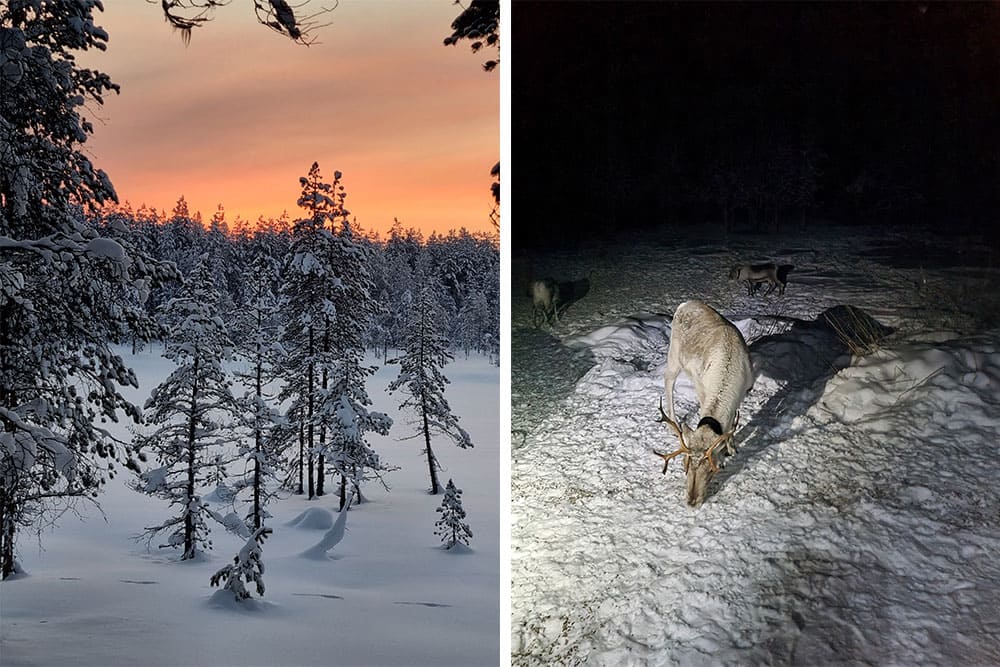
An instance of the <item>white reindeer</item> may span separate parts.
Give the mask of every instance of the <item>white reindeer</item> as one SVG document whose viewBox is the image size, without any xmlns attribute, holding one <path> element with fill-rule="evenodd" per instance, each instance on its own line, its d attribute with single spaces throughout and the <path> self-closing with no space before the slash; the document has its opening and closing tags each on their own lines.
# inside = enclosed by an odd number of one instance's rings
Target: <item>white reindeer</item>
<svg viewBox="0 0 1000 667">
<path fill-rule="evenodd" d="M 663 412 L 662 398 L 660 404 L 661 421 L 671 426 L 679 438 L 680 448 L 668 454 L 656 452 L 664 461 L 664 475 L 670 460 L 679 455 L 684 455 L 684 467 L 687 478 L 687 503 L 692 506 L 699 506 L 704 500 L 709 482 L 719 468 L 713 456 L 716 448 L 725 442 L 728 455 L 735 454 L 734 434 L 738 420 L 738 408 L 754 381 L 747 345 L 740 331 L 711 307 L 699 301 L 686 301 L 677 308 L 673 320 L 666 369 L 664 373 L 666 399 L 669 407 L 669 416 Z M 700 409 L 700 421 L 695 429 L 677 423 L 674 412 L 673 389 L 677 377 L 682 369 L 693 382 Z"/>
</svg>

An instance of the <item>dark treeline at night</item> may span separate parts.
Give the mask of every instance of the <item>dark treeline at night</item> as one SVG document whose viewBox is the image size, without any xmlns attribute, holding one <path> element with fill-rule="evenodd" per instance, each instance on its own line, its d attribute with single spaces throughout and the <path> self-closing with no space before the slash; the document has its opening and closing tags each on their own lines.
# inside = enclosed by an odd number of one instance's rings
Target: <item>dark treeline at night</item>
<svg viewBox="0 0 1000 667">
<path fill-rule="evenodd" d="M 842 223 L 940 226 L 998 236 L 991 223 L 1000 204 L 1000 44 L 1000 3 L 592 3 L 518 2 L 512 6 L 513 58 L 512 194 L 520 223 L 513 230 L 515 247 L 558 244 L 635 227 L 713 223 L 732 231 L 771 232 L 830 220 Z"/>
<path fill-rule="evenodd" d="M 416 297 L 419 279 L 431 282 L 447 324 L 442 332 L 454 350 L 466 354 L 474 352 L 490 355 L 498 364 L 499 340 L 499 251 L 495 235 L 451 230 L 447 235 L 432 233 L 429 237 L 397 221 L 386 236 L 349 225 L 350 244 L 363 256 L 364 269 L 370 279 L 375 312 L 364 339 L 365 346 L 387 355 L 400 348 L 409 303 Z M 223 317 L 236 317 L 251 301 L 247 278 L 261 265 L 270 266 L 273 294 L 279 295 L 301 222 L 286 214 L 277 219 L 261 218 L 252 223 L 238 218 L 229 223 L 222 205 L 206 222 L 200 212 L 190 212 L 182 195 L 170 213 L 141 205 L 137 210 L 128 203 L 106 206 L 87 215 L 96 231 L 150 258 L 174 263 L 180 276 L 189 276 L 202 257 L 209 266 L 223 305 Z M 169 281 L 151 290 L 145 307 L 150 316 L 181 291 L 181 281 Z M 343 238 L 345 228 L 342 222 L 335 233 Z"/>
</svg>

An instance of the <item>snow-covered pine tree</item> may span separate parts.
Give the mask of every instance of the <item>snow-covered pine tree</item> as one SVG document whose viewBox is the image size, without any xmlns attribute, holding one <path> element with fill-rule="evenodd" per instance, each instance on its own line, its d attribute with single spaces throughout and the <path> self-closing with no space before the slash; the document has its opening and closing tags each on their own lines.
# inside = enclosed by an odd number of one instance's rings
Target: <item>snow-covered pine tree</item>
<svg viewBox="0 0 1000 667">
<path fill-rule="evenodd" d="M 340 509 L 343 510 L 348 499 L 348 484 L 353 484 L 359 503 L 363 497 L 361 490 L 362 482 L 374 478 L 383 482 L 382 473 L 390 470 L 366 440 L 366 433 L 373 432 L 386 435 L 393 421 L 384 413 L 368 411 L 371 404 L 365 382 L 376 369 L 364 364 L 364 338 L 378 310 L 368 267 L 371 261 L 370 246 L 355 238 L 345 212 L 331 248 L 333 255 L 331 263 L 336 269 L 339 282 L 331 297 L 335 312 L 325 320 L 326 335 L 330 339 L 336 364 L 324 371 L 322 400 L 317 415 L 322 426 L 322 433 L 330 432 L 329 443 L 321 441 L 321 453 L 329 456 L 334 473 L 340 475 Z"/>
<path fill-rule="evenodd" d="M 453 415 L 444 394 L 445 387 L 449 382 L 440 369 L 453 358 L 447 347 L 447 342 L 440 333 L 443 318 L 433 287 L 423 271 L 417 271 L 417 293 L 408 315 L 407 327 L 403 343 L 404 355 L 389 362 L 400 364 L 399 376 L 388 385 L 388 391 L 393 392 L 402 389 L 408 396 L 400 406 L 416 411 L 418 431 L 412 437 L 423 436 L 431 481 L 431 494 L 437 494 L 440 490 L 437 474 L 439 466 L 431 445 L 431 433 L 447 434 L 460 448 L 471 448 L 473 444 L 467 432 L 458 425 L 458 418 Z"/>
<path fill-rule="evenodd" d="M 202 257 L 201 248 L 205 230 L 192 216 L 185 198 L 182 194 L 175 205 L 162 233 L 166 241 L 164 248 L 167 254 L 164 258 L 174 262 L 183 275 L 190 275 Z"/>
<path fill-rule="evenodd" d="M 119 90 L 106 74 L 78 67 L 77 52 L 105 48 L 108 34 L 94 23 L 94 10 L 102 7 L 97 0 L 67 2 L 0 2 L 0 319 L 0 577 L 5 578 L 15 570 L 15 541 L 19 527 L 40 529 L 69 503 L 94 498 L 128 448 L 98 424 L 103 420 L 117 421 L 119 410 L 137 422 L 141 414 L 120 392 L 121 385 L 136 385 L 135 375 L 109 345 L 133 335 L 147 340 L 155 329 L 140 307 L 147 289 L 174 272 L 132 250 L 126 241 L 102 237 L 84 218 L 82 208 L 116 199 L 113 187 L 104 172 L 94 167 L 81 148 L 94 127 L 82 114 L 89 102 L 98 109 L 106 93 Z"/>
<path fill-rule="evenodd" d="M 225 581 L 223 590 L 231 591 L 237 602 L 251 598 L 251 594 L 244 583 L 254 583 L 258 595 L 263 596 L 265 591 L 263 576 L 265 570 L 262 557 L 262 547 L 264 540 L 273 533 L 271 528 L 261 526 L 256 529 L 235 557 L 233 564 L 227 565 L 216 572 L 210 579 L 210 585 L 214 587 Z"/>
<path fill-rule="evenodd" d="M 382 301 L 386 333 L 388 340 L 387 345 L 397 350 L 401 348 L 405 327 L 406 314 L 409 310 L 409 305 L 412 298 L 413 268 L 415 264 L 411 264 L 411 253 L 415 249 L 399 234 L 395 225 L 392 234 L 384 249 L 384 277 L 386 289 L 386 299 Z M 388 358 L 388 348 L 385 352 L 386 361 Z M 415 250 L 419 255 L 419 246 Z M 413 255 L 412 262 L 417 261 Z"/>
<path fill-rule="evenodd" d="M 168 500 L 179 512 L 161 524 L 147 528 L 140 536 L 151 542 L 157 535 L 166 534 L 166 543 L 160 547 L 183 547 L 182 560 L 194 558 L 202 548 L 211 548 L 207 518 L 211 518 L 231 529 L 225 519 L 209 509 L 201 497 L 202 492 L 226 464 L 235 439 L 232 425 L 219 420 L 225 416 L 238 417 L 239 409 L 230 389 L 231 383 L 223 367 L 231 352 L 232 346 L 226 327 L 218 311 L 219 298 L 208 263 L 202 259 L 186 280 L 180 294 L 165 305 L 164 316 L 171 324 L 165 344 L 164 356 L 177 364 L 177 368 L 154 390 L 145 405 L 147 423 L 155 426 L 152 432 L 137 439 L 136 449 L 142 457 L 151 452 L 161 465 L 143 472 L 134 487 L 138 491 Z"/>
<path fill-rule="evenodd" d="M 487 352 L 489 348 L 490 320 L 490 314 L 486 295 L 479 289 L 472 289 L 463 300 L 463 305 L 457 315 L 457 338 L 454 342 L 462 347 L 467 358 L 470 350 L 478 352 Z"/>
<path fill-rule="evenodd" d="M 442 515 L 435 523 L 435 534 L 441 537 L 445 549 L 452 549 L 457 543 L 462 543 L 468 546 L 473 535 L 469 525 L 465 522 L 466 514 L 461 501 L 462 490 L 455 487 L 454 482 L 450 478 L 446 486 L 441 506 L 435 510 Z"/>
<path fill-rule="evenodd" d="M 260 529 L 265 513 L 265 507 L 274 489 L 268 482 L 277 478 L 282 439 L 274 436 L 274 428 L 285 420 L 271 404 L 274 397 L 267 393 L 266 387 L 277 378 L 284 354 L 277 342 L 279 330 L 276 320 L 278 309 L 278 299 L 275 289 L 279 272 L 278 259 L 269 255 L 262 246 L 255 246 L 255 255 L 244 278 L 244 291 L 247 301 L 245 308 L 234 318 L 234 332 L 236 355 L 248 363 L 248 371 L 238 371 L 236 375 L 248 389 L 240 403 L 250 430 L 250 440 L 241 443 L 240 454 L 252 462 L 247 477 L 233 485 L 237 492 L 247 489 L 252 490 L 252 502 L 246 525 L 256 529 Z"/>
<path fill-rule="evenodd" d="M 220 299 L 223 312 L 231 313 L 236 305 L 243 305 L 245 301 L 241 292 L 242 282 L 239 267 L 236 261 L 234 244 L 230 238 L 229 226 L 226 221 L 224 207 L 220 204 L 212 217 L 202 243 L 202 254 L 208 256 L 211 270 Z"/>
<path fill-rule="evenodd" d="M 472 282 L 474 291 L 484 296 L 487 317 L 484 323 L 481 342 L 483 352 L 490 355 L 494 364 L 499 365 L 500 324 L 500 256 L 497 236 L 476 236 L 477 246 L 475 268 L 476 274 Z"/>
<path fill-rule="evenodd" d="M 308 481 L 308 498 L 316 496 L 315 456 L 322 448 L 317 441 L 325 438 L 317 416 L 317 402 L 324 391 L 327 379 L 335 362 L 330 351 L 329 320 L 337 312 L 331 297 L 341 284 L 332 264 L 334 236 L 327 224 L 343 213 L 343 186 L 339 184 L 340 172 L 336 172 L 333 183 L 324 182 L 318 163 L 313 163 L 307 176 L 299 179 L 302 190 L 298 203 L 309 215 L 293 224 L 292 243 L 283 272 L 281 312 L 285 327 L 282 344 L 287 353 L 284 369 L 285 385 L 278 399 L 290 401 L 293 411 L 288 415 L 299 420 L 301 437 L 297 461 L 299 476 L 298 492 L 303 493 L 303 469 Z"/>
</svg>

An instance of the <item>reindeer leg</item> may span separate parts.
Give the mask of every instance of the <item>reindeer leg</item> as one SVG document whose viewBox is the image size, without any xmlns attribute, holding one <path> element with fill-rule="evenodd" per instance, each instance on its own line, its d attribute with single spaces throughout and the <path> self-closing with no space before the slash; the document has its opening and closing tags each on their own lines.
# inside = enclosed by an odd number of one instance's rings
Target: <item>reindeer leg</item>
<svg viewBox="0 0 1000 667">
<path fill-rule="evenodd" d="M 738 428 L 740 419 L 740 412 L 737 410 L 732 431 L 733 435 L 727 441 L 727 453 L 731 456 L 735 455 L 738 451 L 735 442 L 735 433 Z"/>
</svg>

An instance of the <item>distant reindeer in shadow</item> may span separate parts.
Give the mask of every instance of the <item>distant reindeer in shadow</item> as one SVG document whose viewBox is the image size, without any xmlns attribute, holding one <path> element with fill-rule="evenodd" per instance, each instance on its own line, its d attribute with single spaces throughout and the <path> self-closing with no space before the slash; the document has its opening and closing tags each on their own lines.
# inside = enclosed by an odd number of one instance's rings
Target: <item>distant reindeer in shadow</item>
<svg viewBox="0 0 1000 667">
<path fill-rule="evenodd" d="M 755 296 L 763 283 L 767 282 L 769 286 L 764 295 L 769 295 L 775 288 L 779 289 L 779 295 L 783 295 L 787 284 L 788 275 L 795 267 L 790 264 L 776 265 L 772 263 L 765 263 L 761 264 L 746 264 L 733 266 L 729 274 L 729 279 L 737 281 L 746 288 L 748 296 Z"/>
<path fill-rule="evenodd" d="M 782 333 L 765 336 L 753 342 L 749 347 L 755 377 L 770 377 L 784 385 L 739 432 L 742 456 L 730 459 L 733 464 L 716 475 L 717 485 L 708 494 L 713 495 L 761 451 L 773 442 L 770 435 L 776 422 L 787 422 L 807 412 L 823 395 L 826 382 L 840 371 L 850 366 L 853 355 L 869 351 L 894 332 L 893 328 L 883 325 L 859 308 L 841 305 L 829 308 L 812 321 L 783 317 L 774 319 L 793 322 L 791 328 Z"/>
<path fill-rule="evenodd" d="M 588 294 L 590 289 L 590 282 L 589 277 L 567 282 L 558 282 L 551 278 L 547 278 L 540 280 L 533 280 L 528 283 L 528 296 L 532 298 L 533 311 L 532 315 L 533 323 L 536 328 L 540 327 L 542 323 L 552 324 L 558 321 L 568 308 Z"/>
</svg>

